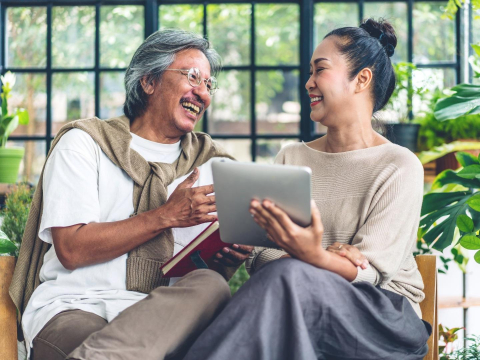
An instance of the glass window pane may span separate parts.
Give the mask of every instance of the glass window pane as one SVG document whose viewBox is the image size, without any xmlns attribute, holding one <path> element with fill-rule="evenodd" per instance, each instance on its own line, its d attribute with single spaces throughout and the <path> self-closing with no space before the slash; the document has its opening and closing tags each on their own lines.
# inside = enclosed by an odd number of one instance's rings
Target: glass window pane
<svg viewBox="0 0 480 360">
<path fill-rule="evenodd" d="M 52 85 L 52 135 L 56 134 L 60 127 L 70 121 L 94 116 L 94 74 L 87 72 L 80 72 L 78 73 L 57 73 L 53 74 Z"/>
<path fill-rule="evenodd" d="M 46 156 L 46 146 L 45 141 L 8 141 L 7 144 L 8 147 L 20 147 L 25 148 L 25 154 L 20 166 L 18 180 L 20 182 L 26 181 L 36 185 L 40 176 L 40 174 L 44 164 Z"/>
<path fill-rule="evenodd" d="M 426 63 L 444 61 L 455 61 L 455 20 L 445 19 L 442 18 L 446 4 L 445 2 L 415 2 L 413 10 L 413 27 L 414 31 L 413 46 L 414 53 L 413 60 L 416 63 Z"/>
<path fill-rule="evenodd" d="M 256 146 L 256 163 L 262 163 L 273 164 L 277 154 L 284 146 L 297 142 L 299 140 L 291 139 L 274 139 L 270 140 L 264 139 L 258 139 Z"/>
<path fill-rule="evenodd" d="M 101 6 L 101 13 L 100 36 L 100 62 L 101 66 L 110 68 L 121 67 L 119 68 L 127 67 L 134 53 L 144 40 L 144 6 Z"/>
<path fill-rule="evenodd" d="M 247 162 L 252 162 L 251 149 L 251 139 L 215 139 L 215 141 L 222 145 L 224 149 L 238 161 Z"/>
<path fill-rule="evenodd" d="M 106 119 L 124 114 L 123 113 L 123 107 L 125 100 L 124 77 L 124 72 L 103 72 L 100 76 L 100 118 Z"/>
<path fill-rule="evenodd" d="M 203 34 L 203 5 L 163 5 L 159 7 L 159 23 L 160 29 L 171 28 L 177 28 L 197 33 L 198 34 Z"/>
<path fill-rule="evenodd" d="M 45 68 L 46 64 L 46 32 L 47 28 L 46 19 L 46 7 L 9 7 L 7 10 L 7 39 L 6 50 L 7 54 L 6 58 L 8 67 L 22 67 Z"/>
<path fill-rule="evenodd" d="M 286 5 L 280 4 L 259 4 L 255 6 L 255 34 L 256 38 L 255 45 L 256 52 L 255 57 L 257 65 L 299 64 L 299 40 L 300 36 L 299 29 L 299 6 L 295 4 L 290 4 Z"/>
<path fill-rule="evenodd" d="M 209 134 L 250 134 L 250 120 L 251 116 L 250 111 L 250 72 L 244 71 L 222 71 L 219 76 L 219 89 L 213 97 L 211 104 L 208 110 Z"/>
<path fill-rule="evenodd" d="M 365 3 L 364 12 L 364 18 L 374 18 L 377 20 L 383 18 L 392 24 L 396 32 L 397 40 L 397 44 L 394 55 L 391 59 L 395 62 L 408 60 L 408 32 L 407 3 L 380 3 L 377 2 L 373 3 Z"/>
<path fill-rule="evenodd" d="M 61 68 L 72 67 L 94 67 L 95 29 L 95 7 L 91 6 L 70 6 L 68 7 L 53 7 L 52 12 L 52 66 Z"/>
<path fill-rule="evenodd" d="M 413 73 L 412 80 L 414 88 L 423 88 L 427 90 L 427 96 L 414 95 L 413 100 L 413 113 L 416 115 L 425 112 L 431 112 L 432 107 L 431 100 L 432 94 L 437 90 L 441 90 L 452 87 L 457 84 L 456 77 L 456 73 L 455 69 L 447 68 L 422 68 L 414 71 Z"/>
<path fill-rule="evenodd" d="M 12 134 L 24 136 L 29 135 L 46 135 L 46 74 L 20 73 L 16 73 L 16 82 L 11 93 L 11 97 L 8 101 L 9 110 L 12 111 L 16 108 L 24 108 L 28 111 L 30 120 L 28 125 L 19 125 L 17 129 Z"/>
<path fill-rule="evenodd" d="M 350 26 L 359 26 L 359 8 L 357 3 L 340 3 L 320 3 L 315 5 L 314 28 L 314 47 L 316 47 L 323 39 L 325 35 L 336 28 Z"/>
<path fill-rule="evenodd" d="M 300 115 L 299 84 L 299 71 L 258 71 L 256 75 L 256 112 L 257 134 L 299 134 Z"/>
<path fill-rule="evenodd" d="M 212 42 L 213 46 L 221 56 L 224 65 L 246 65 L 250 64 L 251 18 L 251 5 L 232 5 L 221 4 L 217 5 L 208 5 L 207 10 L 207 29 L 208 39 Z"/>
</svg>

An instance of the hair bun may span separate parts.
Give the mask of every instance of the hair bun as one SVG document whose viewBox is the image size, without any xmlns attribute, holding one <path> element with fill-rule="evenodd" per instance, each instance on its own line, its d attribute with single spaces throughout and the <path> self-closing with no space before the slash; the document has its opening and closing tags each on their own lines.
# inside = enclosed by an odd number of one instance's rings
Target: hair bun
<svg viewBox="0 0 480 360">
<path fill-rule="evenodd" d="M 397 44 L 397 39 L 395 31 L 392 25 L 387 21 L 383 19 L 379 19 L 379 21 L 378 22 L 371 18 L 364 20 L 360 26 L 360 28 L 364 29 L 369 35 L 378 39 L 384 48 L 386 52 L 389 57 L 393 56 L 395 48 Z"/>
</svg>

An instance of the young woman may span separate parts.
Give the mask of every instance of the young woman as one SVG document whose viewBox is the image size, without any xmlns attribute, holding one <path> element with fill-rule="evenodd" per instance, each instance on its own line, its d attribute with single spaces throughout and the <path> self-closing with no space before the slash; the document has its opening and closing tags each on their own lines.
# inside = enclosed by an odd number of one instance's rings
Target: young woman
<svg viewBox="0 0 480 360">
<path fill-rule="evenodd" d="M 431 332 L 430 325 L 422 321 L 419 304 L 423 299 L 423 283 L 412 254 L 415 245 L 423 193 L 423 168 L 414 154 L 404 148 L 391 143 L 373 130 L 371 123 L 372 115 L 386 104 L 395 87 L 395 77 L 390 59 L 397 43 L 394 30 L 388 22 L 379 22 L 369 19 L 358 28 L 349 27 L 337 29 L 328 34 L 315 50 L 310 63 L 310 77 L 306 85 L 311 101 L 311 119 L 326 126 L 328 130 L 325 136 L 309 143 L 299 143 L 285 147 L 277 156 L 276 163 L 308 166 L 312 168 L 312 224 L 307 228 L 296 226 L 283 211 L 267 200 L 252 200 L 250 211 L 256 222 L 266 229 L 271 240 L 285 250 L 257 249 L 247 264 L 253 276 L 239 291 L 221 314 L 194 344 L 186 359 L 388 359 L 422 359 L 429 349 L 426 344 Z"/>
</svg>

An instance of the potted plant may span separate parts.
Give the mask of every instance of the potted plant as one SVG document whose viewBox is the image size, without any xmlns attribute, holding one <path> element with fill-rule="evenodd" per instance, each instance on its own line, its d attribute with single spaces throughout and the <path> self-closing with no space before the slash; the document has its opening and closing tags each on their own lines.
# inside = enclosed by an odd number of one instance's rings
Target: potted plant
<svg viewBox="0 0 480 360">
<path fill-rule="evenodd" d="M 468 250 L 475 250 L 474 259 L 477 263 L 480 263 L 480 185 L 480 158 L 464 152 L 460 152 L 455 155 L 463 168 L 457 172 L 452 170 L 446 170 L 439 174 L 432 185 L 432 191 L 424 196 L 421 213 L 422 218 L 420 222 L 419 235 L 429 247 L 442 251 L 449 246 L 458 244 Z"/>
<path fill-rule="evenodd" d="M 18 108 L 10 113 L 8 110 L 8 98 L 11 96 L 10 93 L 15 83 L 16 79 L 15 75 L 8 71 L 5 76 L 1 76 L 2 86 L 0 116 L 0 183 L 15 183 L 17 180 L 20 163 L 24 155 L 24 148 L 6 148 L 6 143 L 10 134 L 16 129 L 19 124 L 23 125 L 28 124 L 29 120 L 28 112 L 24 109 Z"/>
<path fill-rule="evenodd" d="M 413 86 L 412 81 L 412 77 L 413 71 L 417 69 L 414 64 L 406 62 L 400 62 L 393 65 L 397 83 L 395 89 L 384 110 L 379 117 L 385 128 L 384 133 L 387 139 L 394 143 L 398 144 L 407 148 L 414 152 L 417 150 L 417 141 L 420 125 L 412 121 L 412 101 L 414 96 L 419 96 L 423 99 L 428 92 L 425 86 Z"/>
<path fill-rule="evenodd" d="M 33 196 L 33 188 L 28 185 L 22 184 L 14 187 L 7 195 L 4 208 L 0 213 L 0 302 L 0 323 L 5 331 L 2 335 L 2 346 L 0 349 L 0 358 L 10 359 L 17 358 L 16 308 L 11 299 L 8 292 L 13 274 L 18 253 L 28 217 L 30 206 Z"/>
</svg>

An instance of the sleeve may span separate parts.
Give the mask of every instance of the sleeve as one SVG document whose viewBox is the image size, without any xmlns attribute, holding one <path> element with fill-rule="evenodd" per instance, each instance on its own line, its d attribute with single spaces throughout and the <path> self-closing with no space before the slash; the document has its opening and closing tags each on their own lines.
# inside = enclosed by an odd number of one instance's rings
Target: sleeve
<svg viewBox="0 0 480 360">
<path fill-rule="evenodd" d="M 48 243 L 52 244 L 51 227 L 65 227 L 77 224 L 86 224 L 100 221 L 100 207 L 98 193 L 98 159 L 96 149 L 96 144 L 90 136 L 81 130 L 75 129 L 65 134 L 54 149 L 45 166 L 43 181 L 43 209 L 39 235 L 42 240 Z"/>
<path fill-rule="evenodd" d="M 353 238 L 352 245 L 356 246 L 368 260 L 370 264 L 365 270 L 359 268 L 357 276 L 353 282 L 365 281 L 375 285 L 388 283 L 400 269 L 404 261 L 410 254 L 416 242 L 423 196 L 423 167 L 415 157 L 415 162 L 410 161 L 407 165 L 399 166 L 394 173 L 390 175 L 374 196 L 368 216 L 365 222 L 359 229 Z"/>
</svg>

